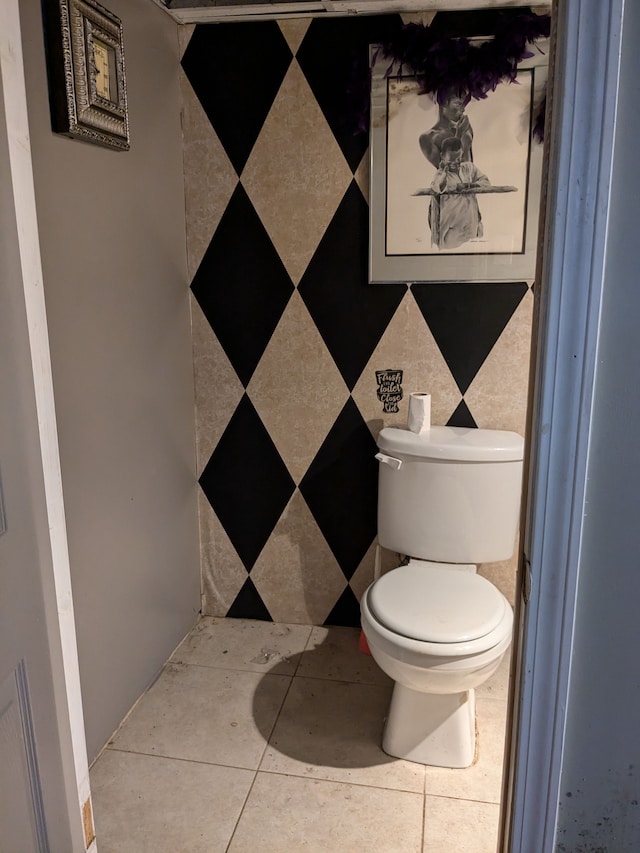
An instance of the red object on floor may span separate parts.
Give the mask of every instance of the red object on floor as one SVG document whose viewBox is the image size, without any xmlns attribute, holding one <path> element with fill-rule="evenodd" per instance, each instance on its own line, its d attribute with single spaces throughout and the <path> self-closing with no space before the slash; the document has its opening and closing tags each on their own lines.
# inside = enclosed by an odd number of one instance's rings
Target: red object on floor
<svg viewBox="0 0 640 853">
<path fill-rule="evenodd" d="M 359 643 L 359 651 L 365 654 L 371 655 L 367 640 L 365 636 L 363 631 L 361 630 L 360 634 Z"/>
</svg>

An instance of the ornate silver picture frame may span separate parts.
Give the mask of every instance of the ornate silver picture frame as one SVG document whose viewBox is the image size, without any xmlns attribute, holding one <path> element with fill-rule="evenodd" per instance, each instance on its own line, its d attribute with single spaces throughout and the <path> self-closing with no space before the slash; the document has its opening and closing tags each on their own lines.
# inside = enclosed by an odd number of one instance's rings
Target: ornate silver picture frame
<svg viewBox="0 0 640 853">
<path fill-rule="evenodd" d="M 517 82 L 500 84 L 485 100 L 439 106 L 431 95 L 421 94 L 415 77 L 388 73 L 390 61 L 380 56 L 372 67 L 370 152 L 370 218 L 369 279 L 371 283 L 449 281 L 529 281 L 535 278 L 543 146 L 533 139 L 534 116 L 544 98 L 547 74 L 547 52 L 534 49 L 533 56 L 518 65 Z M 444 126 L 461 126 L 464 122 L 468 132 L 459 134 L 458 151 L 443 153 L 433 140 L 445 141 Z M 460 161 L 453 178 L 445 165 L 445 157 Z M 447 109 L 459 112 L 448 118 Z"/>
<path fill-rule="evenodd" d="M 120 150 L 128 150 L 130 146 L 122 25 L 120 19 L 94 0 L 44 0 L 44 16 L 52 125 L 54 131 L 77 139 Z"/>
</svg>

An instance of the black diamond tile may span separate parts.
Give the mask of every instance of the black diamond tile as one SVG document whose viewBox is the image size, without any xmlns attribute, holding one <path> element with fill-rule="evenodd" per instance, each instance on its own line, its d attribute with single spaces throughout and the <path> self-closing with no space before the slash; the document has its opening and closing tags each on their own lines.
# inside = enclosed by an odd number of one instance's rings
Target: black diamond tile
<svg viewBox="0 0 640 853">
<path fill-rule="evenodd" d="M 477 428 L 477 425 L 473 417 L 464 400 L 462 400 L 452 415 L 447 423 L 447 426 L 461 427 L 466 428 Z"/>
<path fill-rule="evenodd" d="M 348 585 L 345 590 L 325 621 L 323 625 L 331 626 L 360 627 L 361 623 L 360 614 L 360 606 L 352 589 Z"/>
<path fill-rule="evenodd" d="M 247 570 L 251 569 L 274 528 L 294 490 L 295 485 L 274 444 L 246 394 L 240 402 L 201 476 L 199 482 L 204 492 Z"/>
<path fill-rule="evenodd" d="M 192 291 L 243 384 L 247 385 L 273 333 L 294 289 L 290 278 L 242 186 L 238 184 L 191 284 Z"/>
<path fill-rule="evenodd" d="M 527 283 L 467 283 L 449 282 L 429 284 L 412 284 L 412 293 L 462 394 L 464 394 L 500 336 L 527 291 Z"/>
<path fill-rule="evenodd" d="M 226 615 L 227 617 L 236 618 L 253 619 L 265 621 L 273 621 L 272 617 L 257 591 L 251 579 L 247 579 L 230 608 Z"/>
<path fill-rule="evenodd" d="M 262 21 L 196 26 L 182 60 L 182 67 L 237 173 L 241 174 L 292 60 L 292 54 L 276 21 Z"/>
<path fill-rule="evenodd" d="M 376 445 L 353 400 L 350 397 L 300 484 L 300 491 L 347 579 L 351 578 L 376 535 L 377 493 L 377 480 Z"/>
<path fill-rule="evenodd" d="M 368 146 L 368 133 L 356 133 L 359 110 L 368 107 L 369 89 L 369 45 L 379 43 L 399 31 L 403 25 L 400 15 L 386 15 L 339 18 L 313 19 L 297 52 L 296 57 L 339 145 L 352 171 L 356 170 Z M 364 106 L 361 100 L 363 94 L 365 99 Z"/>
<path fill-rule="evenodd" d="M 348 387 L 352 390 L 406 292 L 406 284 L 372 285 L 368 284 L 368 209 L 362 194 L 354 180 L 345 194 L 310 263 L 298 287 L 299 292 Z"/>
</svg>

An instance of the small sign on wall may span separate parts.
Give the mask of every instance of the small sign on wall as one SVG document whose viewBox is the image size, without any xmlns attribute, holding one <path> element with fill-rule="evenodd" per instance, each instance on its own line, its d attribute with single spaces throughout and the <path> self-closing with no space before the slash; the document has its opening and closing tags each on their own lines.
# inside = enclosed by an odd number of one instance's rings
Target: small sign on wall
<svg viewBox="0 0 640 853">
<path fill-rule="evenodd" d="M 399 403 L 403 397 L 402 383 L 403 375 L 403 371 L 395 369 L 388 369 L 375 371 L 377 386 L 378 384 L 377 395 L 378 399 L 383 403 L 383 413 L 399 413 Z"/>
</svg>

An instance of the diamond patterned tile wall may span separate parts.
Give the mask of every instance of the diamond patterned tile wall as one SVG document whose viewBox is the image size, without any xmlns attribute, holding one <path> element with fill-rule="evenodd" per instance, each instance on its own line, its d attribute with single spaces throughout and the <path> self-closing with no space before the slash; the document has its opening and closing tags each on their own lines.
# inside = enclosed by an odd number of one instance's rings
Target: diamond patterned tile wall
<svg viewBox="0 0 640 853">
<path fill-rule="evenodd" d="M 225 26 L 197 26 L 182 59 L 182 66 L 199 100 L 238 174 L 242 171 L 291 61 L 292 53 L 276 22 L 229 24 Z"/>
<path fill-rule="evenodd" d="M 347 191 L 300 283 L 298 290 L 336 363 L 348 387 L 352 390 L 402 299 L 407 285 L 392 284 L 381 287 L 371 287 L 367 282 L 368 210 L 360 190 L 354 180 Z"/>
<path fill-rule="evenodd" d="M 462 394 L 464 394 L 500 336 L 528 289 L 526 283 L 450 283 L 413 284 L 412 292 L 442 352 Z"/>
<path fill-rule="evenodd" d="M 293 289 L 293 285 L 280 257 L 276 251 L 242 186 L 238 185 L 215 232 L 192 282 L 191 288 L 211 326 L 242 382 L 247 384 L 285 308 Z"/>
<path fill-rule="evenodd" d="M 289 500 L 294 489 L 294 483 L 273 442 L 249 399 L 244 396 L 200 477 L 200 484 L 247 570 L 250 571 Z"/>
<path fill-rule="evenodd" d="M 354 173 L 367 150 L 368 142 L 367 134 L 355 134 L 349 120 L 350 115 L 360 104 L 359 99 L 368 97 L 368 92 L 353 92 L 351 86 L 353 64 L 368 64 L 369 46 L 388 38 L 402 27 L 402 19 L 398 15 L 382 16 L 318 19 L 312 20 L 306 35 L 296 54 L 297 59 L 322 110 L 329 126 L 339 144 L 350 167 Z"/>
<path fill-rule="evenodd" d="M 349 400 L 335 422 L 300 485 L 300 490 L 346 577 L 350 579 L 376 535 L 376 490 L 377 478 L 376 445 L 353 400 Z"/>
<path fill-rule="evenodd" d="M 368 209 L 364 182 L 368 135 L 353 133 L 354 93 L 349 86 L 352 64 L 368 62 L 369 46 L 402 26 L 400 15 L 197 25 L 183 55 L 185 172 L 188 251 L 194 301 L 194 361 L 201 498 L 201 547 L 205 614 L 316 624 L 359 625 L 359 597 L 373 575 L 377 488 L 376 437 L 381 426 L 405 424 L 409 392 L 432 389 L 438 422 L 470 427 L 524 429 L 532 292 L 526 283 L 476 284 L 368 285 Z M 387 411 L 377 394 L 376 371 L 394 369 L 405 377 L 396 411 Z M 393 566 L 397 556 L 384 554 L 385 567 Z"/>
</svg>

